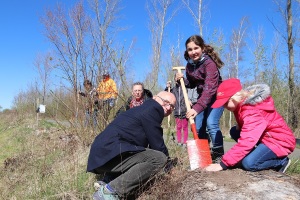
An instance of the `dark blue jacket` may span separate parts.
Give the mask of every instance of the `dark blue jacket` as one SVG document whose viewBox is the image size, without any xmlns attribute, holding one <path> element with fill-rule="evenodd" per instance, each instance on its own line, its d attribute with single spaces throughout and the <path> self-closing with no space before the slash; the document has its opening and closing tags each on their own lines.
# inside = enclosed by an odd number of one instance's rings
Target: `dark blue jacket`
<svg viewBox="0 0 300 200">
<path fill-rule="evenodd" d="M 93 170 L 103 165 L 118 155 L 124 152 L 137 152 L 145 150 L 145 148 L 149 148 L 163 152 L 167 156 L 169 156 L 168 151 L 163 139 L 163 131 L 161 124 L 164 117 L 164 111 L 161 105 L 156 101 L 152 99 L 149 99 L 140 106 L 135 107 L 127 111 L 122 113 L 109 124 L 104 131 L 97 136 L 92 144 L 88 160 L 87 171 L 90 172 L 94 172 Z"/>
</svg>

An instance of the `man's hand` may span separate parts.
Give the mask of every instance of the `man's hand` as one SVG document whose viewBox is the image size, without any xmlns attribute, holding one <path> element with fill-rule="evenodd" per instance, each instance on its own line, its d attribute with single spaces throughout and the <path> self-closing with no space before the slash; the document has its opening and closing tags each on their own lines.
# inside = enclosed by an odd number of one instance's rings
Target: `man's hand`
<svg viewBox="0 0 300 200">
<path fill-rule="evenodd" d="M 211 164 L 205 168 L 204 169 L 204 170 L 209 171 L 214 171 L 212 172 L 219 171 L 223 170 L 223 169 L 220 164 Z"/>
<path fill-rule="evenodd" d="M 177 157 L 173 158 L 168 157 L 167 163 L 166 164 L 164 168 L 164 170 L 166 173 L 170 172 L 172 168 L 176 166 L 178 162 L 178 158 Z"/>
</svg>

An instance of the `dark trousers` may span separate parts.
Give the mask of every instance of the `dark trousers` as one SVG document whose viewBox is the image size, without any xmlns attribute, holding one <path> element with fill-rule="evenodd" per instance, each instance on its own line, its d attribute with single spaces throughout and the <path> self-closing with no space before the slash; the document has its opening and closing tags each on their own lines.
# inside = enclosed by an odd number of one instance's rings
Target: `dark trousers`
<svg viewBox="0 0 300 200">
<path fill-rule="evenodd" d="M 96 169 L 96 173 L 105 173 L 106 175 L 114 178 L 109 184 L 116 192 L 120 196 L 125 196 L 140 187 L 142 187 L 145 182 L 163 168 L 167 161 L 167 156 L 162 152 L 150 149 L 146 149 L 145 151 L 137 152 L 126 152 L 114 158 L 103 166 Z"/>
</svg>

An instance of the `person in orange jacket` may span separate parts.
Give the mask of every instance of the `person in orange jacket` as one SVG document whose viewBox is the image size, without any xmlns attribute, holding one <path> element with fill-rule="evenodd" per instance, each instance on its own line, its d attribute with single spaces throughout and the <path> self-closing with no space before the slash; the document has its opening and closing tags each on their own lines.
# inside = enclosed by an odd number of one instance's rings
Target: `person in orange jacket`
<svg viewBox="0 0 300 200">
<path fill-rule="evenodd" d="M 110 112 L 111 108 L 115 105 L 115 102 L 117 98 L 118 92 L 116 84 L 114 80 L 112 79 L 107 71 L 106 71 L 101 75 L 103 75 L 103 79 L 102 80 L 99 84 L 97 90 L 98 94 L 99 104 L 98 102 L 100 114 L 102 114 L 104 120 L 107 122 Z"/>
<path fill-rule="evenodd" d="M 208 171 L 218 171 L 240 166 L 247 171 L 258 171 L 268 169 L 272 169 L 276 171 L 284 173 L 288 167 L 291 161 L 287 156 L 294 151 L 296 144 L 296 139 L 291 129 L 289 128 L 284 119 L 276 110 L 269 86 L 265 84 L 258 84 L 242 89 L 242 87 L 239 79 L 232 78 L 222 82 L 217 91 L 217 99 L 211 108 L 215 108 L 223 106 L 228 110 L 234 113 L 237 125 L 231 128 L 230 133 L 231 137 L 237 142 L 232 148 L 223 155 L 220 164 L 212 164 L 205 168 Z"/>
</svg>

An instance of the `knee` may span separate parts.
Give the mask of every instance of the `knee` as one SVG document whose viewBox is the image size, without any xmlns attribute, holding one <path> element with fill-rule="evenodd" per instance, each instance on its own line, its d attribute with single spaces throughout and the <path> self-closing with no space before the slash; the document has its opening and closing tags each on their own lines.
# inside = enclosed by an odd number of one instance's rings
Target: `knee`
<svg viewBox="0 0 300 200">
<path fill-rule="evenodd" d="M 167 162 L 167 158 L 168 160 L 167 156 L 162 152 L 158 151 L 157 152 L 155 156 L 155 158 L 154 165 L 155 165 L 160 168 L 162 168 Z"/>
<path fill-rule="evenodd" d="M 253 159 L 249 159 L 249 157 L 247 157 L 242 160 L 242 165 L 245 170 L 250 171 L 256 171 L 255 162 L 254 163 Z"/>
</svg>

